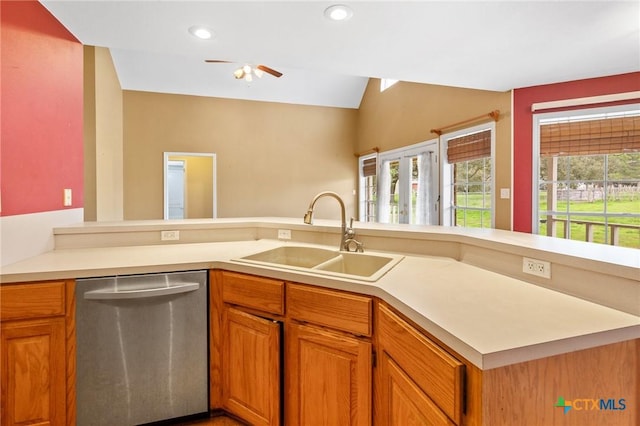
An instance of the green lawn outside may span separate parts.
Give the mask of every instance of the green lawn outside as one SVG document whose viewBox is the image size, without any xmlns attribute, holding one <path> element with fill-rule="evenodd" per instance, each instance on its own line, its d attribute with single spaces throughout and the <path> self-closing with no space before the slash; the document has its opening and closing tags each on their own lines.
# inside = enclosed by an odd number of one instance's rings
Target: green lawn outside
<svg viewBox="0 0 640 426">
<path fill-rule="evenodd" d="M 571 213 L 571 221 L 604 222 L 604 212 L 605 204 L 603 200 L 598 200 L 593 202 L 577 201 L 571 201 L 569 207 L 569 211 Z M 631 213 L 640 214 L 640 199 L 627 199 L 618 201 L 610 200 L 606 202 L 607 213 Z M 627 229 L 621 228 L 619 231 L 619 245 L 625 247 L 640 248 L 640 229 Z M 609 217 L 608 224 L 620 224 L 640 226 L 640 217 Z M 586 231 L 586 225 L 571 223 L 571 239 L 576 240 L 585 241 Z M 605 238 L 605 225 L 594 227 L 594 232 L 593 241 L 600 243 L 610 243 Z M 567 211 L 567 201 L 558 201 L 556 211 Z M 564 235 L 564 224 L 558 223 L 556 231 L 557 235 Z M 546 235 L 547 229 L 547 223 L 540 223 L 540 235 Z M 540 211 L 546 211 L 546 200 L 540 200 Z M 558 214 L 554 216 L 557 219 L 567 219 L 567 215 L 562 215 Z M 541 215 L 540 220 L 546 220 L 546 216 Z M 589 213 L 597 213 L 598 215 L 589 216 Z M 611 235 L 606 235 L 608 240 Z M 575 213 L 581 213 L 577 217 Z M 608 233 L 611 232 L 609 227 Z"/>
<path fill-rule="evenodd" d="M 572 214 L 571 221 L 577 221 L 604 222 L 604 216 L 589 215 L 589 213 L 604 214 L 604 201 L 600 200 L 595 202 L 574 201 L 570 202 L 569 210 Z M 631 213 L 640 214 L 640 199 L 632 199 L 628 198 L 617 201 L 607 201 L 607 213 Z M 457 224 L 465 223 L 469 227 L 480 227 L 482 214 L 484 218 L 483 227 L 490 227 L 490 219 L 487 212 L 470 210 L 466 211 L 466 222 L 464 218 L 465 211 L 457 210 Z M 619 231 L 619 245 L 625 247 L 640 248 L 640 229 L 621 229 Z M 482 207 L 482 194 L 474 193 L 458 194 L 459 205 L 471 207 Z M 586 231 L 586 225 L 571 223 L 571 240 L 585 241 Z M 608 224 L 623 224 L 640 226 L 640 217 L 609 217 Z M 605 238 L 605 226 L 594 226 L 594 237 L 593 242 L 602 243 L 610 243 Z M 567 211 L 567 201 L 559 201 L 555 211 Z M 556 236 L 564 236 L 564 223 L 557 223 Z M 539 235 L 546 235 L 547 230 L 546 223 L 540 223 Z M 546 211 L 546 199 L 540 199 L 540 211 Z M 556 215 L 555 219 L 566 219 L 568 215 Z M 539 218 L 545 220 L 546 216 Z M 581 213 L 579 217 L 575 213 Z"/>
</svg>

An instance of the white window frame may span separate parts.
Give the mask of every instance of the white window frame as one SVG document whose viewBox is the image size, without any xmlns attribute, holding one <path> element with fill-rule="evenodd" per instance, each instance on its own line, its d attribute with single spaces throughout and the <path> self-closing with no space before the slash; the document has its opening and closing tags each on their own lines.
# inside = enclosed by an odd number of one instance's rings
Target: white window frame
<svg viewBox="0 0 640 426">
<path fill-rule="evenodd" d="M 366 192 L 365 177 L 363 174 L 363 165 L 366 160 L 377 157 L 379 153 L 374 153 L 370 154 L 359 156 L 358 166 L 359 186 L 358 213 L 359 221 L 366 222 L 365 211 L 366 213 L 366 204 L 367 200 L 365 198 Z M 376 160 L 377 164 L 379 164 L 379 159 Z M 376 178 L 378 174 L 376 170 Z M 377 215 L 377 207 L 376 209 L 376 217 Z M 374 220 L 377 221 L 377 216 Z M 377 184 L 377 178 L 376 180 L 376 186 Z M 378 190 L 376 187 L 376 192 Z"/>
<path fill-rule="evenodd" d="M 585 108 L 565 110 L 561 111 L 544 113 L 534 113 L 533 117 L 532 160 L 532 234 L 539 234 L 540 229 L 539 222 L 539 217 L 540 211 L 538 203 L 539 174 L 540 160 L 540 121 L 555 118 L 602 114 L 608 114 L 632 110 L 640 109 L 640 104 L 625 104 L 606 107 Z"/>
<path fill-rule="evenodd" d="M 474 133 L 489 129 L 491 130 L 491 154 L 490 158 L 491 166 L 491 205 L 490 209 L 491 221 L 491 228 L 495 228 L 495 207 L 496 199 L 495 176 L 495 122 L 490 122 L 448 133 L 441 135 L 440 142 L 440 157 L 442 161 L 440 181 L 441 183 L 440 192 L 441 196 L 440 209 L 440 223 L 445 226 L 454 226 L 455 222 L 454 218 L 455 210 L 453 207 L 453 195 L 451 189 L 454 181 L 453 170 L 453 163 L 448 163 L 447 152 L 448 141 L 466 134 Z"/>
</svg>

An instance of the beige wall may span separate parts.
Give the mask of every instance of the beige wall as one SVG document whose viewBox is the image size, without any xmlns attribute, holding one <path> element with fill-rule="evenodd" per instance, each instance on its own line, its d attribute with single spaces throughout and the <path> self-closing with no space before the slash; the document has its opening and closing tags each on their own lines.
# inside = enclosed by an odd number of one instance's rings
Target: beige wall
<svg viewBox="0 0 640 426">
<path fill-rule="evenodd" d="M 430 130 L 499 109 L 502 115 L 496 126 L 496 228 L 511 229 L 511 200 L 498 198 L 500 188 L 511 188 L 511 92 L 495 92 L 402 82 L 380 94 L 378 78 L 370 80 L 359 110 L 306 106 L 120 90 L 108 50 L 99 48 L 86 48 L 85 63 L 87 77 L 85 95 L 85 220 L 117 220 L 119 208 L 124 219 L 161 219 L 163 215 L 163 152 L 215 153 L 217 157 L 217 217 L 279 216 L 294 217 L 302 215 L 312 197 L 321 190 L 337 191 L 346 201 L 348 215 L 357 217 L 357 162 L 354 154 L 376 147 L 384 151 L 434 139 L 435 135 Z M 316 218 L 339 218 L 337 203 L 328 199 L 318 203 Z"/>
<path fill-rule="evenodd" d="M 95 111 L 96 107 L 95 88 L 96 84 L 95 79 L 95 47 L 91 46 L 84 46 L 83 58 L 84 62 L 83 99 L 83 150 L 84 172 L 84 192 L 83 196 L 84 206 L 84 221 L 95 221 L 97 217 L 96 165 L 96 122 Z"/>
<path fill-rule="evenodd" d="M 123 219 L 123 115 L 122 92 L 109 50 L 105 48 L 85 46 L 84 51 L 84 149 L 85 175 L 84 204 L 86 221 L 115 221 Z"/>
<path fill-rule="evenodd" d="M 130 91 L 124 91 L 124 211 L 124 219 L 159 219 L 163 217 L 163 152 L 215 153 L 217 157 L 217 171 L 218 217 L 280 216 L 291 217 L 302 217 L 312 197 L 320 191 L 334 190 L 344 198 L 349 215 L 355 215 L 356 196 L 352 193 L 357 187 L 357 161 L 355 157 L 357 110 L 317 107 Z M 337 204 L 331 200 L 318 203 L 317 218 L 340 218 Z"/>
<path fill-rule="evenodd" d="M 382 93 L 379 90 L 380 79 L 370 79 L 359 110 L 357 152 L 364 152 L 376 147 L 383 151 L 402 147 L 437 138 L 430 130 L 485 114 L 497 109 L 501 112 L 499 120 L 496 124 L 496 178 L 495 217 L 496 229 L 511 229 L 511 204 L 509 199 L 499 199 L 499 188 L 511 188 L 511 92 L 496 92 L 403 82 L 399 82 Z M 469 125 L 481 124 L 476 122 Z"/>
</svg>

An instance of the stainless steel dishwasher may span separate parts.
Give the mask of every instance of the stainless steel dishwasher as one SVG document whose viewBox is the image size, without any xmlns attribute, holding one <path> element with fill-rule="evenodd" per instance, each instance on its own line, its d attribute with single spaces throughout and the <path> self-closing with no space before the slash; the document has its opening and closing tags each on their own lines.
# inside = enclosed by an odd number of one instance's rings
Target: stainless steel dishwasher
<svg viewBox="0 0 640 426">
<path fill-rule="evenodd" d="M 122 276 L 78 280 L 76 285 L 77 361 L 77 426 L 117 426 L 136 425 L 200 414 L 208 411 L 208 291 L 206 271 Z"/>
</svg>

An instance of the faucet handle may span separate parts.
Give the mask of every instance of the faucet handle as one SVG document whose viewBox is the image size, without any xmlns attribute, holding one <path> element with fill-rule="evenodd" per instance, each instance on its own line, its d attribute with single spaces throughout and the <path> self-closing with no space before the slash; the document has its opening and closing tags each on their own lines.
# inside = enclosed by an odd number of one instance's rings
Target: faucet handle
<svg viewBox="0 0 640 426">
<path fill-rule="evenodd" d="M 349 226 L 345 229 L 346 238 L 353 238 L 355 235 L 355 231 L 353 228 L 353 224 L 354 218 L 352 218 L 351 217 Z"/>
<path fill-rule="evenodd" d="M 360 252 L 360 253 L 364 252 L 363 245 L 362 243 L 358 241 L 353 238 L 350 238 L 345 241 L 344 246 L 344 250 L 348 252 L 354 251 L 356 252 Z M 352 250 L 353 249 L 351 248 L 355 246 L 356 247 Z"/>
</svg>

